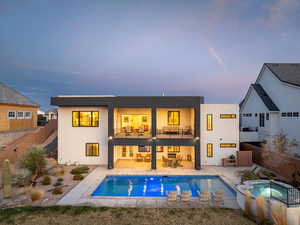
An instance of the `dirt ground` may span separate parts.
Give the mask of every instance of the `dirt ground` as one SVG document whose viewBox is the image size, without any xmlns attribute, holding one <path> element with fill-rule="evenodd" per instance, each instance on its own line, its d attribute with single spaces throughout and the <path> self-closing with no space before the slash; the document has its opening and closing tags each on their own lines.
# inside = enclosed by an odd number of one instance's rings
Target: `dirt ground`
<svg viewBox="0 0 300 225">
<path fill-rule="evenodd" d="M 240 210 L 203 208 L 201 209 L 165 209 L 125 208 L 114 208 L 76 207 L 30 207 L 6 209 L 0 212 L 0 224 L 30 225 L 34 224 L 45 225 L 51 224 L 60 225 L 82 225 L 86 224 L 113 225 L 255 225 L 255 223 L 244 217 Z"/>
</svg>

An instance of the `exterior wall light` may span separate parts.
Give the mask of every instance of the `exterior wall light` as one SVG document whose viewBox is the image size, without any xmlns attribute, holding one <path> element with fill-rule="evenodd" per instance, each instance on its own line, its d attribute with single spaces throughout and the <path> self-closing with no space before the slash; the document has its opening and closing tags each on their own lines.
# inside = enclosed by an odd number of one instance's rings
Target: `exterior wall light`
<svg viewBox="0 0 300 225">
<path fill-rule="evenodd" d="M 195 137 L 195 140 L 199 140 L 200 138 L 199 137 Z"/>
<path fill-rule="evenodd" d="M 156 137 L 152 137 L 152 140 L 156 140 L 157 138 Z"/>
<path fill-rule="evenodd" d="M 109 136 L 109 140 L 112 140 L 114 138 L 111 136 Z"/>
</svg>

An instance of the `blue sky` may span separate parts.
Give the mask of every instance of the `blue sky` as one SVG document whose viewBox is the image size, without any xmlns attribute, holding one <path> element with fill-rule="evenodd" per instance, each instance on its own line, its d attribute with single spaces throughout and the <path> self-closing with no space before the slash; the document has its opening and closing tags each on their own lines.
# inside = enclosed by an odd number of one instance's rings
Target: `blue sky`
<svg viewBox="0 0 300 225">
<path fill-rule="evenodd" d="M 126 95 L 161 95 L 162 91 L 167 95 L 203 95 L 206 103 L 239 103 L 251 82 L 255 80 L 264 62 L 300 62 L 300 31 L 299 27 L 300 15 L 300 0 L 213 0 L 209 1 L 191 0 L 115 0 L 109 1 L 93 0 L 25 0 L 0 0 L 0 80 L 9 86 L 21 92 L 40 104 L 44 109 L 49 107 L 50 96 L 62 94 L 103 94 Z"/>
</svg>

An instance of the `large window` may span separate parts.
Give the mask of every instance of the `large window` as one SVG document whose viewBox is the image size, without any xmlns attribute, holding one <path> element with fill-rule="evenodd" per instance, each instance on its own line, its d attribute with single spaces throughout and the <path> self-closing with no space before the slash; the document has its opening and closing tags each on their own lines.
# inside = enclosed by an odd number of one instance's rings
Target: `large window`
<svg viewBox="0 0 300 225">
<path fill-rule="evenodd" d="M 99 112 L 96 111 L 86 112 L 77 111 L 73 111 L 72 114 L 72 123 L 73 127 L 98 127 L 99 125 Z"/>
<path fill-rule="evenodd" d="M 178 111 L 168 111 L 168 125 L 180 125 L 180 112 Z"/>
<path fill-rule="evenodd" d="M 207 129 L 208 131 L 212 131 L 213 129 L 213 115 L 211 114 L 207 114 Z"/>
<path fill-rule="evenodd" d="M 27 119 L 31 119 L 32 117 L 32 112 L 25 112 L 25 118 Z"/>
<path fill-rule="evenodd" d="M 235 119 L 236 118 L 236 114 L 220 114 L 220 118 L 223 119 Z"/>
<path fill-rule="evenodd" d="M 207 157 L 213 157 L 213 144 L 212 143 L 208 143 L 207 146 Z"/>
<path fill-rule="evenodd" d="M 221 143 L 220 146 L 220 148 L 235 148 L 236 146 L 236 144 L 234 143 Z"/>
<path fill-rule="evenodd" d="M 22 111 L 17 111 L 17 118 L 20 119 L 24 119 L 24 112 Z"/>
<path fill-rule="evenodd" d="M 97 143 L 87 143 L 86 146 L 86 156 L 99 156 L 99 144 Z"/>
</svg>

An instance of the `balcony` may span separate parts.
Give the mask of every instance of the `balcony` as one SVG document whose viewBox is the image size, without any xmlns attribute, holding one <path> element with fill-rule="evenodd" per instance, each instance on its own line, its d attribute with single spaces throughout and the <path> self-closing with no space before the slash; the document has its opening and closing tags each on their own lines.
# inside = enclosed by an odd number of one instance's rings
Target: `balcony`
<svg viewBox="0 0 300 225">
<path fill-rule="evenodd" d="M 114 111 L 114 127 L 115 137 L 118 138 L 151 138 L 151 118 L 152 120 L 151 113 L 151 109 L 149 108 L 115 108 Z"/>
<path fill-rule="evenodd" d="M 174 108 L 170 109 L 158 108 L 157 111 L 157 137 L 160 138 L 193 138 L 194 136 L 194 120 L 195 122 L 194 109 L 192 108 Z"/>
</svg>

